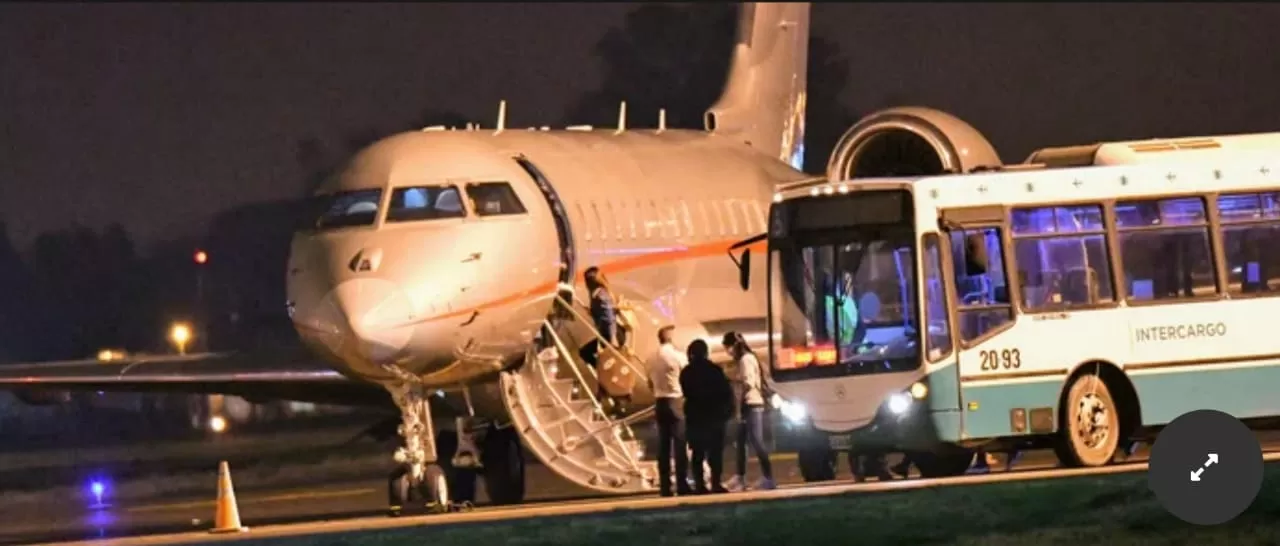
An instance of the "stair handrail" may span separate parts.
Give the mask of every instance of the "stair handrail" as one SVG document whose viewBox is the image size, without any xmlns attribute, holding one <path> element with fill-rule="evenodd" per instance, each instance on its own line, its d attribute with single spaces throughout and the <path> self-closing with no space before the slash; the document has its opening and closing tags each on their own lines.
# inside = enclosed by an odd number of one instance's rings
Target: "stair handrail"
<svg viewBox="0 0 1280 546">
<path fill-rule="evenodd" d="M 558 294 L 555 297 L 557 303 L 570 312 L 576 320 L 582 323 L 586 326 L 591 333 L 614 357 L 619 359 L 634 373 L 636 373 L 638 378 L 642 380 L 646 379 L 648 376 L 647 372 L 637 367 L 630 356 L 624 354 L 615 347 L 612 343 L 605 341 L 600 332 L 595 328 L 594 321 L 581 313 L 570 303 L 565 300 L 562 295 Z"/>
<path fill-rule="evenodd" d="M 655 410 L 651 407 L 616 421 L 607 414 L 586 381 L 579 368 L 572 359 L 559 335 L 551 325 L 549 320 L 544 320 L 544 327 L 556 347 L 559 359 L 566 361 L 571 371 L 578 383 L 586 393 L 591 402 L 594 413 L 604 418 L 605 422 L 603 426 L 593 429 L 588 425 L 586 435 L 601 444 L 602 448 L 609 449 L 608 442 L 602 438 L 600 433 L 621 426 L 633 439 L 635 435 L 628 424 L 633 421 L 634 415 L 647 415 Z M 540 367 L 540 375 L 545 383 L 549 380 L 549 376 L 540 358 L 535 357 L 536 365 Z M 545 385 L 557 402 L 563 407 L 568 407 L 567 401 L 562 400 L 559 394 L 555 389 Z M 621 450 L 626 454 L 626 458 L 635 471 L 639 471 L 639 461 L 635 460 L 634 454 Z"/>
</svg>

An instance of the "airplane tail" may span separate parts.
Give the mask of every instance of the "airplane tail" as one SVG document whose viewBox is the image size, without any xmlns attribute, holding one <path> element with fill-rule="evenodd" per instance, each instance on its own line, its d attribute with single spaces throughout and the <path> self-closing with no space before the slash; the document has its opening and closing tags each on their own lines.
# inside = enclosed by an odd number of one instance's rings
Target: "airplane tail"
<svg viewBox="0 0 1280 546">
<path fill-rule="evenodd" d="M 743 3 L 737 38 L 724 90 L 715 104 L 707 110 L 703 121 L 707 130 L 740 138 L 756 149 L 776 157 L 798 169 L 803 166 L 804 132 L 810 11 L 810 3 Z"/>
</svg>

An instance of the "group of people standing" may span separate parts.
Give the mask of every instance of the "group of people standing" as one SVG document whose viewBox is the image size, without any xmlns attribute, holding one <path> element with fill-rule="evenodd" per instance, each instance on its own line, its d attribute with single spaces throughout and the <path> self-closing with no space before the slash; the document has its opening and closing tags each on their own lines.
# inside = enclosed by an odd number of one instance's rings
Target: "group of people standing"
<svg viewBox="0 0 1280 546">
<path fill-rule="evenodd" d="M 746 489 L 746 451 L 749 444 L 759 461 L 762 477 L 753 487 L 760 489 L 775 489 L 770 458 L 764 442 L 766 403 L 773 391 L 770 376 L 740 334 L 731 331 L 722 338 L 723 349 L 732 356 L 732 363 L 724 369 L 710 360 L 710 346 L 703 339 L 695 340 L 683 351 L 675 347 L 672 338 L 674 327 L 667 325 L 658 330 L 659 347 L 649 364 L 649 380 L 654 393 L 660 444 L 658 458 L 663 496 L 715 493 Z M 590 298 L 589 311 L 599 337 L 580 348 L 579 355 L 583 361 L 598 369 L 603 342 L 619 348 L 626 344 L 626 329 L 620 323 L 619 303 L 603 273 L 595 266 L 584 271 L 584 280 Z M 724 440 L 731 422 L 736 430 L 736 474 L 722 484 Z M 601 381 L 596 395 L 602 400 L 609 399 Z M 675 462 L 674 477 L 671 466 L 672 458 Z"/>
<path fill-rule="evenodd" d="M 776 488 L 769 453 L 764 442 L 765 403 L 772 389 L 769 377 L 740 334 L 729 332 L 722 340 L 723 349 L 733 358 L 727 370 L 711 361 L 709 345 L 702 339 L 693 340 L 682 353 L 672 341 L 673 326 L 664 326 L 658 330 L 659 349 L 649 362 L 649 379 L 655 398 L 659 442 L 658 459 L 660 492 L 662 496 L 716 493 L 744 490 L 748 487 L 746 479 L 747 445 L 751 447 L 759 461 L 762 476 L 755 486 L 758 490 Z M 730 422 L 736 430 L 736 473 L 722 484 L 724 441 Z"/>
</svg>

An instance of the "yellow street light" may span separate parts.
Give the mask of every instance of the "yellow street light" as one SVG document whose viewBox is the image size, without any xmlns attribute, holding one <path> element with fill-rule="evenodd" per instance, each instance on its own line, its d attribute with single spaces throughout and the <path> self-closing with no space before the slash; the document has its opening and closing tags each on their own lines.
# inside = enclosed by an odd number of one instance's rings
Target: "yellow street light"
<svg viewBox="0 0 1280 546">
<path fill-rule="evenodd" d="M 192 332 L 190 326 L 185 323 L 176 323 L 170 328 L 169 339 L 177 346 L 179 354 L 185 354 L 185 349 L 192 336 Z"/>
</svg>

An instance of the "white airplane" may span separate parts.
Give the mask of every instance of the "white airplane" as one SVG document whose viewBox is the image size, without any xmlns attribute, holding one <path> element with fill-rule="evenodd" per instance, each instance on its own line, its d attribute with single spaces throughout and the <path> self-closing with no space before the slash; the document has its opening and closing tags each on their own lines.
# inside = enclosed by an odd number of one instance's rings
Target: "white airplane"
<svg viewBox="0 0 1280 546">
<path fill-rule="evenodd" d="M 358 153 L 316 196 L 322 207 L 313 229 L 295 234 L 287 268 L 288 311 L 305 349 L 232 354 L 214 353 L 0 366 L 0 387 L 31 393 L 77 389 L 203 392 L 330 403 L 386 405 L 389 397 L 401 413 L 404 444 L 396 453 L 405 475 L 393 481 L 393 510 L 412 485 L 435 507 L 473 499 L 477 472 L 494 504 L 520 503 L 524 496 L 524 448 L 568 480 L 602 492 L 631 493 L 653 489 L 653 472 L 628 427 L 648 415 L 653 400 L 645 381 L 633 381 L 656 346 L 658 327 L 674 324 L 678 344 L 735 330 L 750 334 L 764 331 L 765 301 L 762 289 L 739 290 L 736 269 L 723 262 L 732 243 L 765 230 L 767 208 L 776 186 L 810 179 L 797 169 L 803 150 L 809 5 L 802 3 L 743 4 L 738 40 L 722 97 L 706 112 L 706 130 L 626 130 L 625 103 L 616 129 L 518 130 L 505 128 L 503 107 L 496 130 L 431 128 L 387 137 Z M 576 349 L 596 336 L 582 304 L 581 273 L 595 266 L 609 278 L 612 290 L 631 305 L 628 346 L 602 351 L 599 374 L 581 363 Z M 592 395 L 598 381 L 615 382 L 630 399 L 629 411 L 606 412 L 605 402 Z M 435 434 L 432 412 L 456 415 L 457 431 Z"/>
</svg>

